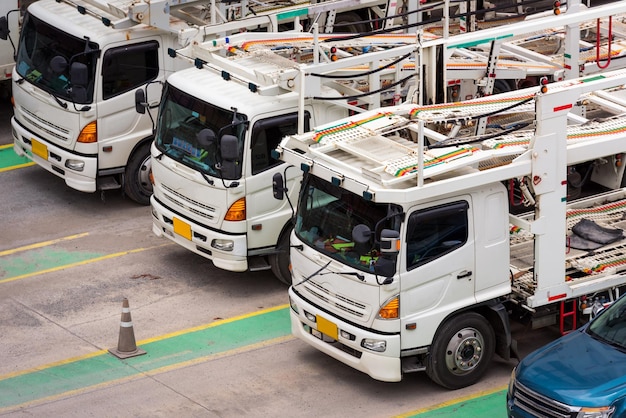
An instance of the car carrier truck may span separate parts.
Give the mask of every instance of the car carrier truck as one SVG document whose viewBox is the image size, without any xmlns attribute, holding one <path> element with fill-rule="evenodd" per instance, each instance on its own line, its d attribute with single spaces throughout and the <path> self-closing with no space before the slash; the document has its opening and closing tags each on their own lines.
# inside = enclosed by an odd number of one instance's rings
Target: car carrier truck
<svg viewBox="0 0 626 418">
<path fill-rule="evenodd" d="M 626 150 L 625 70 L 619 70 L 458 103 L 423 106 L 407 104 L 373 110 L 283 139 L 275 155 L 304 174 L 290 245 L 292 281 L 289 292 L 292 333 L 309 345 L 380 381 L 399 381 L 405 373 L 423 371 L 436 383 L 451 389 L 472 385 L 485 373 L 495 352 L 507 360 L 515 353 L 509 322 L 509 312 L 524 312 L 538 321 L 536 325 L 559 324 L 563 333 L 575 328 L 584 302 L 602 294 L 612 299 L 626 283 L 624 218 L 626 203 L 623 160 Z M 487 115 L 494 130 L 478 136 L 443 138 L 433 128 L 475 121 Z M 276 196 L 284 193 L 281 179 L 274 179 Z"/>
<path fill-rule="evenodd" d="M 381 0 L 331 1 L 312 4 L 307 1 L 286 5 L 280 2 L 263 2 L 263 6 L 246 2 L 212 2 L 208 0 L 151 1 L 55 0 L 40 0 L 30 6 L 25 17 L 17 53 L 17 62 L 12 78 L 14 109 L 12 124 L 15 153 L 26 156 L 48 171 L 64 179 L 68 186 L 79 191 L 90 192 L 121 189 L 132 199 L 146 205 L 153 190 L 149 181 L 150 163 L 149 147 L 153 137 L 153 118 L 156 114 L 164 80 L 179 69 L 191 65 L 188 61 L 168 59 L 167 50 L 184 47 L 195 41 L 201 41 L 246 30 L 279 30 L 286 26 L 300 28 L 302 20 L 326 17 L 333 19 L 324 23 L 325 30 L 332 31 L 335 24 L 357 21 L 355 17 L 387 5 Z M 140 86 L 144 91 L 142 100 L 146 105 L 143 114 L 135 111 L 135 92 Z"/>
<path fill-rule="evenodd" d="M 168 78 L 160 110 L 152 153 L 153 195 L 151 199 L 154 232 L 212 261 L 219 268 L 235 271 L 270 269 L 285 283 L 289 280 L 287 244 L 291 227 L 291 207 L 272 198 L 271 179 L 279 171 L 289 179 L 291 198 L 295 198 L 300 177 L 297 170 L 286 170 L 280 161 L 271 157 L 271 152 L 285 135 L 306 130 L 358 110 L 357 101 L 362 99 L 379 106 L 382 101 L 393 100 L 395 89 L 389 94 L 381 91 L 382 84 L 413 77 L 414 69 L 401 71 L 402 61 L 406 63 L 415 50 L 415 35 L 376 35 L 354 40 L 346 40 L 340 35 L 300 33 L 246 33 L 193 45 L 176 52 L 177 57 L 192 59 L 198 67 L 180 71 Z M 372 84 L 359 84 L 356 79 L 369 80 Z M 328 80 L 327 75 L 349 78 Z M 397 62 L 395 68 L 383 64 Z"/>
<path fill-rule="evenodd" d="M 416 44 L 417 35 L 385 34 L 343 37 L 324 34 L 246 33 L 195 44 L 171 53 L 178 58 L 191 60 L 198 66 L 175 73 L 168 80 L 157 123 L 156 140 L 152 149 L 153 195 L 151 201 L 154 232 L 212 261 L 216 267 L 232 271 L 255 271 L 269 269 L 283 282 L 290 284 L 288 242 L 292 211 L 286 200 L 276 201 L 271 198 L 270 180 L 279 172 L 289 178 L 288 192 L 292 199 L 297 195 L 301 175 L 297 169 L 286 169 L 270 152 L 286 134 L 298 132 L 298 125 L 313 127 L 344 114 L 408 100 L 417 103 L 438 101 L 439 91 L 447 92 L 451 100 L 515 89 L 520 85 L 537 84 L 542 76 L 551 81 L 566 78 L 562 55 L 544 55 L 534 51 L 529 35 L 544 42 L 538 31 L 560 44 L 565 42 L 578 51 L 580 30 L 558 29 L 551 17 L 507 26 L 507 36 L 501 37 L 498 29 L 486 29 L 462 36 L 440 37 L 429 25 Z M 238 124 L 237 146 L 228 157 L 233 170 L 220 170 L 226 160 L 219 152 L 219 131 L 233 121 Z M 558 17 L 566 24 L 575 25 L 591 17 L 572 9 Z M 208 127 L 217 138 L 203 144 L 197 135 Z M 440 72 L 438 54 L 445 58 L 448 71 Z M 497 38 L 498 48 L 478 48 Z M 614 9 L 595 14 L 606 19 Z M 626 64 L 625 60 L 614 59 L 611 66 Z M 612 40 L 617 50 L 621 37 L 615 35 Z M 577 53 L 571 52 L 572 60 L 578 61 Z M 581 57 L 581 69 L 588 64 Z M 498 88 L 498 83 L 505 83 L 507 88 Z M 485 118 L 479 125 L 486 128 Z M 215 156 L 204 159 L 203 154 Z M 230 141 L 234 132 L 228 132 Z"/>
</svg>

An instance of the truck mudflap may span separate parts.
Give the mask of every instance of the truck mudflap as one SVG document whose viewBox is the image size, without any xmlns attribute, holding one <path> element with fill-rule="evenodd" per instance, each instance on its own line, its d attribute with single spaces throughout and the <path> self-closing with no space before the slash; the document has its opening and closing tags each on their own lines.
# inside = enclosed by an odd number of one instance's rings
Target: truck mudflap
<svg viewBox="0 0 626 418">
<path fill-rule="evenodd" d="M 228 235 L 219 233 L 191 222 L 170 210 L 153 195 L 150 200 L 152 210 L 153 232 L 156 236 L 168 238 L 183 247 L 195 253 L 211 260 L 216 267 L 229 271 L 243 272 L 248 270 L 247 247 L 246 234 L 236 235 Z M 221 251 L 211 246 L 214 240 L 224 240 L 232 241 L 232 252 Z"/>
<path fill-rule="evenodd" d="M 517 350 L 517 345 L 516 341 L 512 339 L 508 312 L 505 306 L 501 303 L 497 303 L 489 306 L 489 310 L 486 314 L 487 318 L 493 327 L 496 339 L 495 353 L 499 355 L 503 360 L 509 361 L 512 357 L 520 361 L 521 359 Z"/>
<path fill-rule="evenodd" d="M 289 295 L 292 307 L 290 311 L 291 326 L 292 334 L 324 353 L 355 369 L 365 373 L 377 380 L 391 382 L 401 381 L 402 377 L 400 354 L 400 335 L 378 334 L 351 325 L 343 322 L 318 309 L 300 298 L 289 288 Z M 384 340 L 386 344 L 386 348 L 384 352 L 377 353 L 366 349 L 361 346 L 363 339 Z M 337 335 L 330 336 L 319 331 L 320 327 L 328 333 Z M 298 309 L 298 313 L 294 310 L 294 306 Z"/>
<path fill-rule="evenodd" d="M 79 191 L 92 193 L 96 191 L 97 161 L 97 156 L 78 155 L 50 143 L 40 138 L 36 138 L 33 134 L 21 126 L 14 117 L 11 120 L 14 143 L 14 150 L 17 155 L 26 157 L 56 176 L 63 178 L 66 184 L 70 187 Z"/>
</svg>

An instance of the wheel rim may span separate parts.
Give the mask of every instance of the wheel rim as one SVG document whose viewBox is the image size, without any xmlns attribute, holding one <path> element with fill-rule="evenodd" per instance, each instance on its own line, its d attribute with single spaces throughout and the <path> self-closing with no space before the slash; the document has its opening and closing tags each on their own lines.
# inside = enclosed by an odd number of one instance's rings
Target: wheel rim
<svg viewBox="0 0 626 418">
<path fill-rule="evenodd" d="M 473 328 L 465 328 L 453 335 L 448 344 L 446 350 L 446 363 L 448 370 L 457 375 L 463 375 L 469 373 L 477 367 L 483 357 L 484 349 L 484 338 L 480 332 Z"/>
<path fill-rule="evenodd" d="M 137 184 L 142 193 L 148 196 L 152 194 L 152 184 L 150 180 L 151 164 L 151 157 L 149 153 L 146 158 L 142 162 L 137 172 Z"/>
</svg>

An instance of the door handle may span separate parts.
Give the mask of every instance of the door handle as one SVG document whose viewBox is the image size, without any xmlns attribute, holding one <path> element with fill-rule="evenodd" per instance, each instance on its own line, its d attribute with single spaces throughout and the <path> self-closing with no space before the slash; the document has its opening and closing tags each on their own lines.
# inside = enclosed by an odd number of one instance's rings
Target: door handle
<svg viewBox="0 0 626 418">
<path fill-rule="evenodd" d="M 472 275 L 472 271 L 463 271 L 457 275 L 457 279 L 461 279 L 469 277 Z"/>
</svg>

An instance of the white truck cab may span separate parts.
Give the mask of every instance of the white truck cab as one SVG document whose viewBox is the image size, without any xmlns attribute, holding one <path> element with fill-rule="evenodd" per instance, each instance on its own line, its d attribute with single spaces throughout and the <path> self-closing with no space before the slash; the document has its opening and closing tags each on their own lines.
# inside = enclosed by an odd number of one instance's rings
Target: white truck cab
<svg viewBox="0 0 626 418">
<path fill-rule="evenodd" d="M 146 204 L 151 193 L 149 178 L 149 148 L 152 137 L 153 124 L 149 116 L 135 112 L 135 89 L 147 88 L 149 112 L 156 112 L 161 92 L 161 85 L 167 76 L 182 67 L 182 63 L 167 59 L 167 50 L 178 45 L 178 37 L 169 31 L 155 29 L 145 25 L 138 25 L 125 29 L 113 29 L 91 15 L 79 13 L 76 8 L 54 0 L 40 0 L 30 6 L 24 19 L 13 77 L 14 116 L 11 121 L 14 138 L 14 150 L 19 155 L 25 155 L 50 172 L 62 178 L 68 186 L 80 191 L 91 192 L 122 188 L 135 201 Z M 115 20 L 116 16 L 102 12 L 101 18 Z"/>
</svg>

